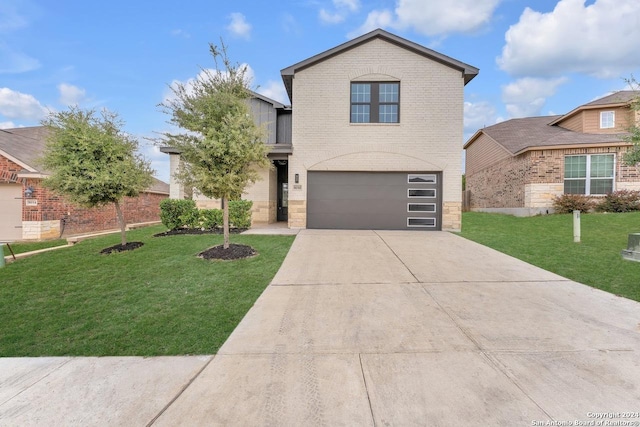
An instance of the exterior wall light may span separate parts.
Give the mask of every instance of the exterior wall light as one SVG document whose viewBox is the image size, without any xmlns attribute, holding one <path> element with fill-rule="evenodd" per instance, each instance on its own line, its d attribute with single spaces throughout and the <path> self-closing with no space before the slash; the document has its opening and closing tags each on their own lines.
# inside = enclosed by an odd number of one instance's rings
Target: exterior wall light
<svg viewBox="0 0 640 427">
<path fill-rule="evenodd" d="M 298 182 L 299 184 L 299 174 L 296 173 L 294 177 L 296 185 Z"/>
<path fill-rule="evenodd" d="M 35 192 L 34 188 L 32 186 L 28 186 L 24 191 L 24 194 L 26 198 L 32 198 Z"/>
</svg>

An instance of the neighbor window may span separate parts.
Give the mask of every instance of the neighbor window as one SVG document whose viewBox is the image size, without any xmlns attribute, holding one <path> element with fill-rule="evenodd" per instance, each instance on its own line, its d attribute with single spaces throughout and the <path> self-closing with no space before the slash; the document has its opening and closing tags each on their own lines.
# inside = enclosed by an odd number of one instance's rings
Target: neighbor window
<svg viewBox="0 0 640 427">
<path fill-rule="evenodd" d="M 591 155 L 573 155 L 565 156 L 564 189 L 564 194 L 604 195 L 613 191 L 615 164 L 615 159 L 614 154 L 595 154 Z"/>
<path fill-rule="evenodd" d="M 351 83 L 351 102 L 350 123 L 399 123 L 399 82 L 359 82 L 357 83 Z"/>
<path fill-rule="evenodd" d="M 600 113 L 600 128 L 604 129 L 607 128 L 614 128 L 615 124 L 615 112 L 613 111 L 604 111 Z"/>
</svg>

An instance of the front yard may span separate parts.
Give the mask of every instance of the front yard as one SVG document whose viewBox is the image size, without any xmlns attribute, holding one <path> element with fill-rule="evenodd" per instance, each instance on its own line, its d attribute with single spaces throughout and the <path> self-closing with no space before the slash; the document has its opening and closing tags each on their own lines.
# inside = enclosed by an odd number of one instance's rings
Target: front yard
<svg viewBox="0 0 640 427">
<path fill-rule="evenodd" d="M 470 212 L 463 214 L 463 227 L 461 236 L 490 247 L 575 281 L 640 302 L 640 263 L 622 260 L 621 249 L 626 249 L 629 233 L 640 232 L 640 212 L 612 214 L 581 214 L 582 232 L 581 243 L 573 243 L 573 215 L 552 215 L 521 218 L 505 215 Z"/>
<path fill-rule="evenodd" d="M 71 356 L 213 354 L 217 351 L 274 276 L 293 242 L 294 236 L 232 236 L 232 242 L 250 245 L 260 254 L 253 258 L 230 262 L 204 260 L 196 257 L 199 252 L 222 242 L 222 237 L 217 235 L 151 237 L 166 229 L 160 225 L 131 231 L 127 234 L 130 241 L 143 241 L 145 246 L 133 251 L 108 255 L 99 255 L 100 249 L 119 243 L 118 234 L 83 241 L 72 247 L 33 256 L 8 265 L 0 271 L 0 356 Z"/>
</svg>

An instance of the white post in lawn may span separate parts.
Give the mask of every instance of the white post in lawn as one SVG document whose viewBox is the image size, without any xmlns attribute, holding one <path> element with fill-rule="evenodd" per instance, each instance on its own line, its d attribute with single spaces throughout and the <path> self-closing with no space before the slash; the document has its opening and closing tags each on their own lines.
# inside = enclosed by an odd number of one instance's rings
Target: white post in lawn
<svg viewBox="0 0 640 427">
<path fill-rule="evenodd" d="M 574 243 L 580 243 L 581 239 L 581 232 L 580 215 L 580 211 L 578 210 L 574 210 L 573 213 L 573 227 Z"/>
<path fill-rule="evenodd" d="M 2 268 L 5 266 L 4 251 L 4 243 L 0 243 L 0 268 Z"/>
</svg>

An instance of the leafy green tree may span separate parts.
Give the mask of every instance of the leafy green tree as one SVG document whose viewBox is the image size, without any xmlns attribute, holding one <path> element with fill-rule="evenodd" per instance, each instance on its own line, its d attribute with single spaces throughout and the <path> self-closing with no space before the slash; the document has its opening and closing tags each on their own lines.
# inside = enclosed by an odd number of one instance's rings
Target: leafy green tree
<svg viewBox="0 0 640 427">
<path fill-rule="evenodd" d="M 630 166 L 639 165 L 640 161 L 640 96 L 637 96 L 631 103 L 631 111 L 632 123 L 629 129 L 629 135 L 625 136 L 625 140 L 633 144 L 632 148 L 624 155 L 623 160 L 626 165 Z M 640 85 L 632 75 L 630 78 L 626 80 L 631 89 L 640 92 Z"/>
<path fill-rule="evenodd" d="M 139 144 L 136 139 L 122 131 L 124 123 L 115 113 L 103 109 L 98 117 L 94 110 L 85 110 L 72 106 L 68 111 L 50 113 L 42 123 L 49 131 L 46 147 L 41 162 L 45 169 L 52 174 L 42 182 L 45 186 L 62 195 L 72 203 L 89 208 L 113 203 L 121 230 L 121 244 L 126 246 L 126 225 L 120 204 L 125 196 L 134 197 L 151 185 L 153 172 L 149 163 L 136 153 Z"/>
<path fill-rule="evenodd" d="M 220 49 L 211 43 L 209 47 L 216 66 L 215 70 L 202 69 L 198 77 L 187 84 L 178 84 L 171 86 L 174 97 L 160 104 L 162 111 L 171 116 L 169 123 L 180 129 L 176 132 L 163 132 L 159 143 L 173 147 L 181 151 L 182 165 L 175 177 L 186 186 L 193 187 L 206 197 L 222 200 L 223 208 L 224 250 L 229 248 L 229 200 L 239 199 L 247 185 L 259 180 L 258 169 L 270 166 L 267 157 L 268 149 L 264 143 L 264 130 L 255 124 L 247 102 L 251 95 L 248 85 L 246 68 L 230 61 L 224 43 Z"/>
</svg>

